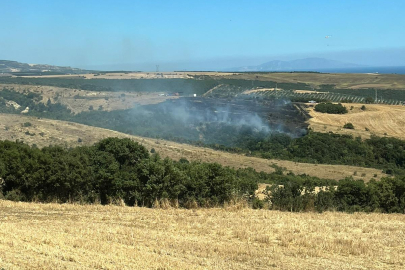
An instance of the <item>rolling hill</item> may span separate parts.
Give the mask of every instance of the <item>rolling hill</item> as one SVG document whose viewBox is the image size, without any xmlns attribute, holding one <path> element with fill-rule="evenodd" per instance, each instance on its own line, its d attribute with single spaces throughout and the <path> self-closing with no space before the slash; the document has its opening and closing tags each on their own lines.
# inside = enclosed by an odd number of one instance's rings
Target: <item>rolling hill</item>
<svg viewBox="0 0 405 270">
<path fill-rule="evenodd" d="M 68 74 L 72 73 L 77 74 L 84 73 L 88 73 L 88 71 L 81 69 L 69 67 L 61 66 L 57 66 L 45 64 L 32 64 L 22 63 L 15 61 L 4 60 L 0 60 L 0 73 L 9 73 L 13 74 L 20 73 L 53 73 Z"/>
</svg>

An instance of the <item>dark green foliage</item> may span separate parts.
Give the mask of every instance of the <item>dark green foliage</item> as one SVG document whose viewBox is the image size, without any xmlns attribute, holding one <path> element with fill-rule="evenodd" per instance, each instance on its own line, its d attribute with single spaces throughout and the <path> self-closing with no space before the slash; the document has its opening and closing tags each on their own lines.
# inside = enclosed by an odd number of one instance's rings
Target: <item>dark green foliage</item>
<svg viewBox="0 0 405 270">
<path fill-rule="evenodd" d="M 314 208 L 315 195 L 313 193 L 313 187 L 309 186 L 306 186 L 298 181 L 292 180 L 287 182 L 283 186 L 278 185 L 274 185 L 266 190 L 270 192 L 267 195 L 268 200 L 271 202 L 271 208 L 284 211 L 298 212 L 303 211 L 312 211 Z"/>
<path fill-rule="evenodd" d="M 242 196 L 252 196 L 257 187 L 260 175 L 246 170 L 236 170 L 224 167 L 218 164 L 179 162 L 174 162 L 169 159 L 161 159 L 157 154 L 150 156 L 147 150 L 139 144 L 128 139 L 107 138 L 90 147 L 79 147 L 67 150 L 60 147 L 47 147 L 42 149 L 32 148 L 24 144 L 6 141 L 0 142 L 0 177 L 5 180 L 1 190 L 2 195 L 7 199 L 19 201 L 51 201 L 68 202 L 77 201 L 87 203 L 91 203 L 99 201 L 103 204 L 107 204 L 119 199 L 123 199 L 127 205 L 137 205 L 152 206 L 154 200 L 167 199 L 171 201 L 177 201 L 182 207 L 191 201 L 195 201 L 201 206 L 209 206 L 220 205 L 234 198 Z"/>
<path fill-rule="evenodd" d="M 351 123 L 346 123 L 343 127 L 343 128 L 348 129 L 354 129 L 354 125 Z"/>
<path fill-rule="evenodd" d="M 322 90 L 330 90 L 334 89 L 336 85 L 332 84 L 323 84 L 319 85 L 319 88 Z"/>
<path fill-rule="evenodd" d="M 333 210 L 335 206 L 334 193 L 334 187 L 330 187 L 327 191 L 321 190 L 317 195 L 316 193 L 315 205 L 315 209 L 319 212 L 325 212 L 323 211 Z"/>
<path fill-rule="evenodd" d="M 366 106 L 364 105 L 362 105 L 361 108 L 361 110 L 365 111 L 366 110 Z"/>
<path fill-rule="evenodd" d="M 370 104 L 374 103 L 374 99 L 371 97 L 366 97 L 365 99 L 365 103 Z"/>
<path fill-rule="evenodd" d="M 360 180 L 355 180 L 348 178 L 341 180 L 334 186 L 324 186 L 323 190 L 317 193 L 313 192 L 311 186 L 292 180 L 286 183 L 282 186 L 274 185 L 267 189 L 267 198 L 271 203 L 271 208 L 280 210 L 297 212 L 302 211 L 310 211 L 315 210 L 319 212 L 334 210 L 349 212 L 359 212 L 357 211 L 371 212 L 376 211 L 390 213 L 405 213 L 405 176 L 393 178 L 384 178 L 379 182 L 373 180 L 366 184 Z"/>
<path fill-rule="evenodd" d="M 255 209 L 262 209 L 264 206 L 264 201 L 259 199 L 255 197 L 254 196 L 252 203 L 252 208 Z"/>
<path fill-rule="evenodd" d="M 49 201 L 90 203 L 99 202 L 106 204 L 122 199 L 128 205 L 152 206 L 154 201 L 165 199 L 185 207 L 192 201 L 203 207 L 217 206 L 238 197 L 250 198 L 252 207 L 261 208 L 265 205 L 253 195 L 259 183 L 270 183 L 274 185 L 267 192 L 267 198 L 271 204 L 271 208 L 286 211 L 320 211 L 335 210 L 352 212 L 357 211 L 405 212 L 405 176 L 397 176 L 393 178 L 384 178 L 379 182 L 373 180 L 366 184 L 362 181 L 349 178 L 339 181 L 321 179 L 304 175 L 295 175 L 280 168 L 277 172 L 270 174 L 255 171 L 250 168 L 236 170 L 216 164 L 209 163 L 189 162 L 185 159 L 175 162 L 169 159 L 161 159 L 158 154 L 150 155 L 144 147 L 128 139 L 107 138 L 90 147 L 77 147 L 73 149 L 65 149 L 53 146 L 40 149 L 18 142 L 0 141 L 0 187 L 1 197 L 17 201 Z M 385 138 L 373 138 L 368 142 L 379 154 L 380 162 L 395 163 L 399 167 L 403 167 L 405 159 L 394 150 L 402 141 Z M 314 193 L 314 187 L 326 187 L 322 192 Z M 360 151 L 367 153 L 366 148 Z"/>
<path fill-rule="evenodd" d="M 333 114 L 344 114 L 348 112 L 346 106 L 345 108 L 342 104 L 324 103 L 319 103 L 321 104 L 317 104 L 314 109 L 319 112 Z"/>
</svg>

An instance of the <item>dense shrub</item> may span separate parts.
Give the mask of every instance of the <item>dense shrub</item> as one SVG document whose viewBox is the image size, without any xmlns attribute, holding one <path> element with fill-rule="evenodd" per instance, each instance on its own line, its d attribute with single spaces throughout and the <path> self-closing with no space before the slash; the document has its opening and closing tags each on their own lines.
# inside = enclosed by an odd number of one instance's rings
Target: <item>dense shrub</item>
<svg viewBox="0 0 405 270">
<path fill-rule="evenodd" d="M 354 125 L 351 123 L 346 123 L 343 127 L 343 128 L 348 129 L 354 129 Z"/>
<path fill-rule="evenodd" d="M 361 180 L 354 180 L 351 178 L 347 178 L 338 182 L 335 187 L 329 186 L 317 193 L 313 192 L 313 189 L 307 187 L 303 184 L 296 181 L 290 181 L 283 186 L 275 185 L 268 189 L 267 198 L 271 204 L 271 208 L 286 211 L 290 211 L 294 212 L 315 210 L 321 212 L 331 210 L 335 210 L 349 212 L 361 211 L 370 212 L 376 211 L 390 213 L 405 213 L 405 176 L 393 178 L 383 178 L 380 182 L 373 180 L 366 184 Z"/>
<path fill-rule="evenodd" d="M 152 206 L 155 201 L 164 200 L 183 207 L 198 206 L 208 207 L 221 205 L 236 198 L 244 197 L 250 200 L 253 208 L 264 208 L 264 203 L 258 200 L 254 194 L 259 182 L 274 184 L 265 191 L 271 208 L 286 211 L 321 211 L 333 210 L 353 212 L 362 211 L 398 212 L 403 213 L 405 209 L 405 176 L 397 176 L 393 178 L 384 178 L 378 182 L 374 180 L 367 183 L 349 178 L 339 181 L 321 179 L 304 175 L 296 175 L 281 168 L 272 174 L 257 172 L 250 168 L 236 170 L 213 163 L 188 162 L 185 158 L 177 162 L 167 158 L 163 159 L 157 154 L 152 155 L 141 145 L 128 139 L 107 138 L 90 147 L 77 147 L 70 150 L 55 146 L 40 149 L 26 145 L 20 142 L 0 141 L 0 198 L 18 201 L 48 201 L 89 203 L 100 202 L 105 205 L 122 199 L 127 205 Z M 387 162 L 395 161 L 398 166 L 403 166 L 404 156 L 400 157 L 394 149 L 397 144 L 390 138 L 372 138 L 369 142 Z M 315 187 L 327 187 L 318 193 L 314 193 Z"/>
<path fill-rule="evenodd" d="M 346 107 L 344 107 L 341 103 L 337 104 L 331 103 L 319 103 L 321 104 L 317 104 L 314 109 L 319 112 L 333 114 L 344 114 L 348 112 Z"/>
<path fill-rule="evenodd" d="M 29 201 L 33 200 L 42 201 L 57 201 L 61 202 L 76 201 L 91 203 L 99 201 L 103 204 L 108 204 L 122 198 L 129 205 L 139 205 L 152 206 L 154 201 L 164 199 L 177 202 L 182 206 L 186 206 L 191 200 L 201 206 L 221 205 L 236 197 L 245 196 L 249 197 L 253 195 L 260 177 L 258 173 L 244 169 L 236 170 L 216 164 L 189 162 L 176 162 L 169 159 L 163 159 L 157 154 L 150 156 L 149 152 L 141 145 L 128 139 L 107 138 L 90 147 L 77 147 L 73 149 L 65 149 L 54 146 L 41 149 L 32 148 L 22 143 L 5 141 L 0 142 L 0 177 L 5 180 L 1 191 L 5 198 L 13 200 Z"/>
</svg>

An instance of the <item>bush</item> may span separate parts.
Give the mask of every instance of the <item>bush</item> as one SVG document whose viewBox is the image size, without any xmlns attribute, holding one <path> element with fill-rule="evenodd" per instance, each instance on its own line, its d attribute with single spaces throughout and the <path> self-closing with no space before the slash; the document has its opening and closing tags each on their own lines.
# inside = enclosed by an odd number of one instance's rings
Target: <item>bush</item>
<svg viewBox="0 0 405 270">
<path fill-rule="evenodd" d="M 348 129 L 354 129 L 354 127 L 352 123 L 346 123 L 343 127 L 343 128 Z"/>
<path fill-rule="evenodd" d="M 254 197 L 252 203 L 252 208 L 255 209 L 263 209 L 264 205 L 264 201 L 259 199 L 260 198 Z"/>
<path fill-rule="evenodd" d="M 325 191 L 321 190 L 316 196 L 315 204 L 315 208 L 318 212 L 322 212 L 334 209 L 335 204 L 334 203 L 334 196 L 333 189 L 329 191 Z"/>
<path fill-rule="evenodd" d="M 368 104 L 370 104 L 374 103 L 374 99 L 371 97 L 366 97 L 365 99 L 365 103 Z"/>
<path fill-rule="evenodd" d="M 315 111 L 332 114 L 344 114 L 348 112 L 346 107 L 344 107 L 341 103 L 337 104 L 329 103 L 320 103 L 315 106 Z"/>
</svg>

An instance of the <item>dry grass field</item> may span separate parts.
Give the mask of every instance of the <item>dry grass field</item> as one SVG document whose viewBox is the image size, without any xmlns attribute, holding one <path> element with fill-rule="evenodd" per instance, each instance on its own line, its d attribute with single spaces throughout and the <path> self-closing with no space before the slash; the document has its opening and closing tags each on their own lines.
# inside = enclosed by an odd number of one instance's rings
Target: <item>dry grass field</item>
<svg viewBox="0 0 405 270">
<path fill-rule="evenodd" d="M 281 167 L 285 167 L 287 171 L 291 171 L 296 174 L 306 174 L 323 178 L 339 180 L 345 177 L 352 176 L 356 179 L 362 179 L 366 181 L 373 177 L 378 180 L 385 175 L 380 170 L 369 168 L 341 165 L 334 165 L 301 163 L 283 160 L 270 160 L 229 153 L 220 151 L 162 140 L 134 136 L 106 129 L 88 126 L 70 122 L 45 119 L 41 119 L 19 115 L 7 114 L 0 114 L 0 140 L 19 140 L 31 145 L 35 144 L 39 147 L 54 145 L 60 145 L 66 147 L 72 147 L 85 144 L 90 145 L 104 138 L 111 137 L 130 138 L 140 143 L 150 150 L 153 148 L 163 157 L 169 157 L 176 160 L 184 157 L 190 160 L 197 160 L 205 162 L 216 162 L 226 166 L 237 168 L 251 167 L 258 171 L 270 172 L 274 172 L 273 164 Z M 23 127 L 28 121 L 32 125 L 28 127 Z M 80 144 L 78 141 L 79 138 L 83 140 Z M 357 175 L 353 175 L 355 171 Z"/>
<path fill-rule="evenodd" d="M 405 139 L 405 106 L 382 105 L 376 104 L 368 104 L 365 111 L 360 109 L 363 104 L 342 104 L 348 108 L 348 114 L 341 114 L 343 115 L 322 113 L 316 112 L 311 106 L 308 110 L 312 117 L 309 121 L 311 129 L 318 132 L 327 132 L 331 131 L 335 133 L 350 134 L 364 138 L 370 137 L 371 135 L 397 137 L 395 138 Z M 355 128 L 354 130 L 344 129 L 343 125 L 348 122 L 352 123 Z M 349 109 L 353 106 L 352 110 Z"/>
<path fill-rule="evenodd" d="M 7 270 L 18 269 L 312 269 L 405 269 L 405 214 L 325 213 L 295 213 L 249 209 L 237 204 L 222 208 L 185 210 L 186 209 L 151 209 L 135 207 L 88 205 L 20 203 L 0 200 L 0 267 Z"/>
</svg>

